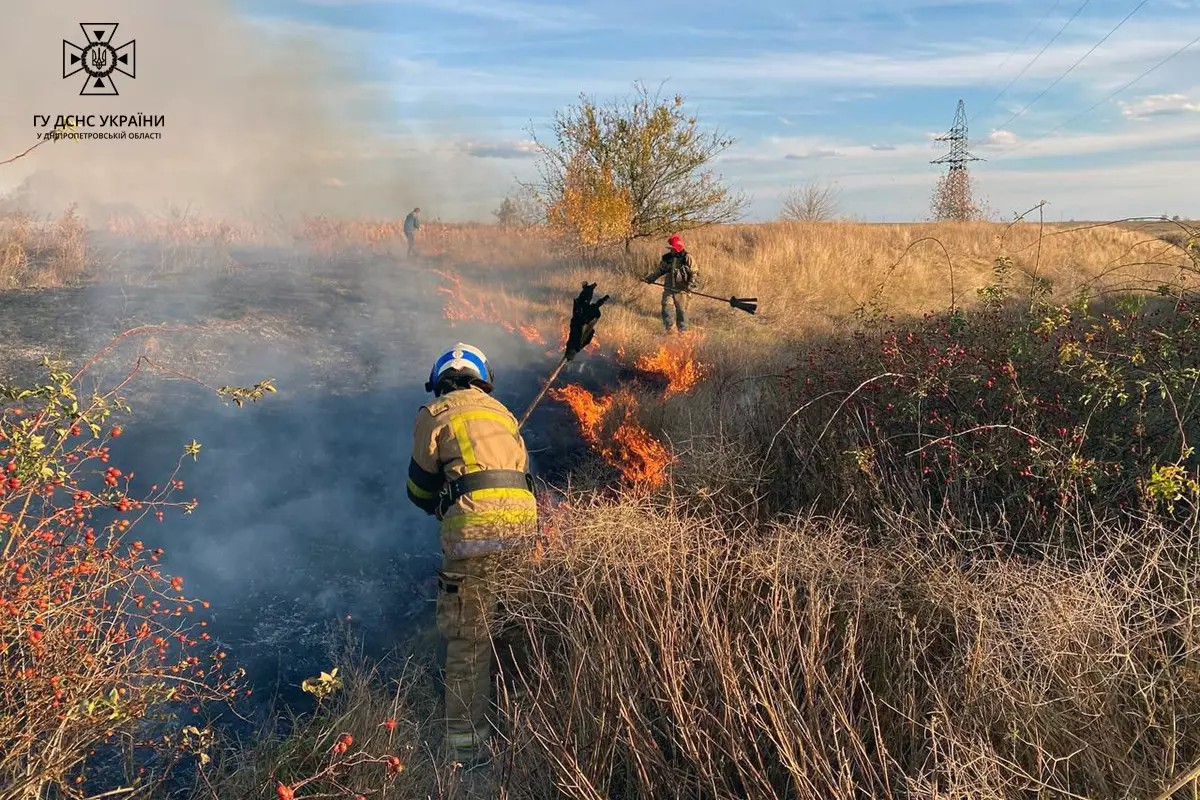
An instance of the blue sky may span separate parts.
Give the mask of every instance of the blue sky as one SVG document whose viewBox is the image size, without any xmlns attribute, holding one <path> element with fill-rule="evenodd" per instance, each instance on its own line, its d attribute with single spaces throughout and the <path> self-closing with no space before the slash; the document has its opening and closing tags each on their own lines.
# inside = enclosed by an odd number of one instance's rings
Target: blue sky
<svg viewBox="0 0 1200 800">
<path fill-rule="evenodd" d="M 602 99 L 626 93 L 634 79 L 681 94 L 705 124 L 727 130 L 739 141 L 716 165 L 728 182 L 752 197 L 751 219 L 771 219 L 787 189 L 811 179 L 841 186 L 844 213 L 867 220 L 921 219 L 939 169 L 927 163 L 942 153 L 930 137 L 950 127 L 958 98 L 966 100 L 973 151 L 987 160 L 973 167 L 980 192 L 1003 217 L 1047 199 L 1050 218 L 1105 218 L 1166 212 L 1200 217 L 1200 43 L 1072 123 L 1054 131 L 1200 34 L 1200 0 L 1022 0 L 897 0 L 704 2 L 611 0 L 553 3 L 542 0 L 234 0 L 237 13 L 261 30 L 300 34 L 340 52 L 348 69 L 342 79 L 389 98 L 365 124 L 401 142 L 418 141 L 456 163 L 452 169 L 487 177 L 473 188 L 476 200 L 457 209 L 428 209 L 434 217 L 477 216 L 502 196 L 514 177 L 532 174 L 527 126 L 544 127 L 555 111 L 586 93 Z M 1136 13 L 1070 73 L 1063 73 L 1136 8 Z M 1021 109 L 1058 78 L 1059 82 L 1026 110 Z"/>
<path fill-rule="evenodd" d="M 838 3 L 767 1 L 740 3 L 612 0 L 555 4 L 533 0 L 253 0 L 241 6 L 255 20 L 284 21 L 340 38 L 360 55 L 362 81 L 390 83 L 407 127 L 461 148 L 511 175 L 529 175 L 528 124 L 543 126 L 554 111 L 585 93 L 602 97 L 624 94 L 634 79 L 682 93 L 704 123 L 723 128 L 739 140 L 717 166 L 731 184 L 752 196 L 752 218 L 770 218 L 787 188 L 811 179 L 840 185 L 845 213 L 867 219 L 911 219 L 923 216 L 938 169 L 927 162 L 941 154 L 931 135 L 950 127 L 958 98 L 966 100 L 974 153 L 988 160 L 974 166 L 980 192 L 1002 216 L 1047 199 L 1051 218 L 1171 213 L 1200 216 L 1200 43 L 1065 127 L 1060 127 L 1200 34 L 1200 0 L 1061 0 L 996 2 L 985 0 L 863 0 Z M 1064 73 L 1137 7 L 1136 12 L 1065 77 Z M 1057 78 L 1057 84 L 1025 110 Z"/>
</svg>

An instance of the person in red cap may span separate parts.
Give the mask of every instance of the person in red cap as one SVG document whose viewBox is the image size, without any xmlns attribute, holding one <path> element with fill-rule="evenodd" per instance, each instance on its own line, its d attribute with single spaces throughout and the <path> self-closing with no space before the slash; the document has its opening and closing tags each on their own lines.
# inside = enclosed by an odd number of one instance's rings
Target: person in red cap
<svg viewBox="0 0 1200 800">
<path fill-rule="evenodd" d="M 664 277 L 661 305 L 662 321 L 668 334 L 672 329 L 672 322 L 669 305 L 673 302 L 675 310 L 675 323 L 679 332 L 684 332 L 686 328 L 684 292 L 694 289 L 697 284 L 699 272 L 692 257 L 686 250 L 680 236 L 676 234 L 669 237 L 668 244 L 670 249 L 663 255 L 659 267 L 643 279 L 646 283 L 655 283 L 659 277 Z"/>
</svg>

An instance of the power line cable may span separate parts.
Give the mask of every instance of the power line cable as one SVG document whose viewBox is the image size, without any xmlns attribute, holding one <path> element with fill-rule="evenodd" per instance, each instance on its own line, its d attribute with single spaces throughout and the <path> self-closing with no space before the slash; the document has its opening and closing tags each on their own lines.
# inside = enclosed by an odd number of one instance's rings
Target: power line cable
<svg viewBox="0 0 1200 800">
<path fill-rule="evenodd" d="M 1103 104 L 1111 100 L 1161 67 L 1195 45 L 1200 42 L 1200 35 L 1181 47 L 1141 74 L 1074 117 L 1034 138 L 1007 150 L 1002 151 L 990 160 L 995 160 L 1010 154 L 1039 141 L 1053 133 L 1071 124 L 1085 116 Z"/>
<path fill-rule="evenodd" d="M 1001 130 L 1007 125 L 1021 115 L 1063 80 L 1118 30 L 1143 7 L 1147 4 L 1150 0 L 1140 0 L 1142 1 L 1098 42 L 1041 92 L 1022 108 L 996 127 L 997 130 Z"/>
<path fill-rule="evenodd" d="M 1020 49 L 1053 13 L 1061 3 L 1061 0 L 1056 0 L 1049 10 L 1025 36 L 1017 46 L 1008 54 L 995 71 L 997 73 L 1001 72 L 1008 62 Z"/>
<path fill-rule="evenodd" d="M 1041 27 L 1045 22 L 1061 4 L 1061 0 L 1056 0 L 1050 8 L 1027 33 L 1018 45 L 1010 52 L 996 69 L 995 72 L 998 75 L 1009 61 Z M 999 97 L 1004 93 L 1002 92 L 994 97 L 970 118 L 969 122 L 973 122 L 985 110 L 991 107 Z"/>
<path fill-rule="evenodd" d="M 1035 64 L 1046 51 L 1061 35 L 1089 4 L 1091 0 L 1085 0 L 1058 31 L 1009 83 L 979 112 L 972 117 L 972 121 L 978 117 L 980 113 L 993 105 Z"/>
</svg>

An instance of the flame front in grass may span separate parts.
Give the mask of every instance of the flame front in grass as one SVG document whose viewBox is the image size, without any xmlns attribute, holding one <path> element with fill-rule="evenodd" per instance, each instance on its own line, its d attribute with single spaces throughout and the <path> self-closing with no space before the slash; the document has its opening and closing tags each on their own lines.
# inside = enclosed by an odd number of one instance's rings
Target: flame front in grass
<svg viewBox="0 0 1200 800">
<path fill-rule="evenodd" d="M 672 460 L 667 449 L 641 426 L 637 418 L 637 400 L 628 390 L 619 390 L 616 394 L 598 398 L 582 387 L 573 384 L 560 389 L 551 390 L 551 397 L 567 404 L 579 421 L 581 432 L 585 440 L 609 465 L 617 469 L 627 482 L 652 487 L 660 486 L 665 478 L 665 470 Z M 619 414 L 619 421 L 615 427 L 604 424 L 614 413 Z"/>
<path fill-rule="evenodd" d="M 520 324 L 516 326 L 516 331 L 528 341 L 534 344 L 542 345 L 546 343 L 544 338 L 535 326 L 524 324 Z"/>
<path fill-rule="evenodd" d="M 694 387 L 706 374 L 707 368 L 696 359 L 697 339 L 690 333 L 670 340 L 661 346 L 652 354 L 643 355 L 636 359 L 634 366 L 638 371 L 665 377 L 668 382 L 664 392 L 666 396 L 685 393 Z"/>
<path fill-rule="evenodd" d="M 449 286 L 439 287 L 438 291 L 447 297 L 442 311 L 446 319 L 453 321 L 473 321 L 499 325 L 511 334 L 519 335 L 534 344 L 545 345 L 546 341 L 538 329 L 530 324 L 514 324 L 507 321 L 491 300 L 478 291 L 468 291 L 460 277 L 438 270 L 433 271 L 448 282 Z"/>
<path fill-rule="evenodd" d="M 611 404 L 611 399 L 597 400 L 591 392 L 581 386 L 570 384 L 560 389 L 552 389 L 550 393 L 551 397 L 568 405 L 579 421 L 582 433 L 589 445 L 595 446 L 598 442 L 598 432 L 603 419 Z"/>
</svg>

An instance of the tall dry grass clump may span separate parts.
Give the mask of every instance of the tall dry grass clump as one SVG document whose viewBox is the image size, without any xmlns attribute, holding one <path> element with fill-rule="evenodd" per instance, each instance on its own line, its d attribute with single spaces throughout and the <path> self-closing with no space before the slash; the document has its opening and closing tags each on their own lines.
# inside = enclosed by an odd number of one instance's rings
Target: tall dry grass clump
<svg viewBox="0 0 1200 800">
<path fill-rule="evenodd" d="M 0 288 L 28 288 L 57 287 L 75 284 L 84 279 L 88 270 L 88 250 L 86 226 L 73 205 L 53 221 L 39 221 L 26 214 L 13 214 L 0 217 Z"/>
<path fill-rule="evenodd" d="M 321 797 L 352 798 L 366 796 L 403 800 L 434 796 L 450 800 L 464 796 L 462 770 L 440 760 L 428 734 L 439 729 L 436 687 L 428 659 L 370 662 L 357 655 L 344 630 L 326 638 L 331 662 L 338 665 L 319 679 L 305 682 L 316 698 L 311 708 L 284 710 L 270 714 L 266 726 L 252 732 L 244 740 L 225 742 L 213 750 L 213 768 L 199 774 L 190 796 L 195 800 L 226 798 L 276 800 L 283 797 Z"/>
<path fill-rule="evenodd" d="M 1200 648 L 1194 612 L 1200 575 L 1195 549 L 1196 520 L 1179 530 L 1148 519 L 1104 520 L 1121 531 L 1107 546 L 1073 554 L 1048 549 L 1039 561 L 988 557 L 975 548 L 992 536 L 948 524 L 915 536 L 915 524 L 893 517 L 886 541 L 873 545 L 854 527 L 811 517 L 752 530 L 726 518 L 685 516 L 669 505 L 574 498 L 551 519 L 560 536 L 534 568 L 509 574 L 505 601 L 511 620 L 524 625 L 532 644 L 524 694 L 513 699 L 514 726 L 507 749 L 517 755 L 507 784 L 511 797 L 767 798 L 1152 797 L 1200 755 Z"/>
</svg>

